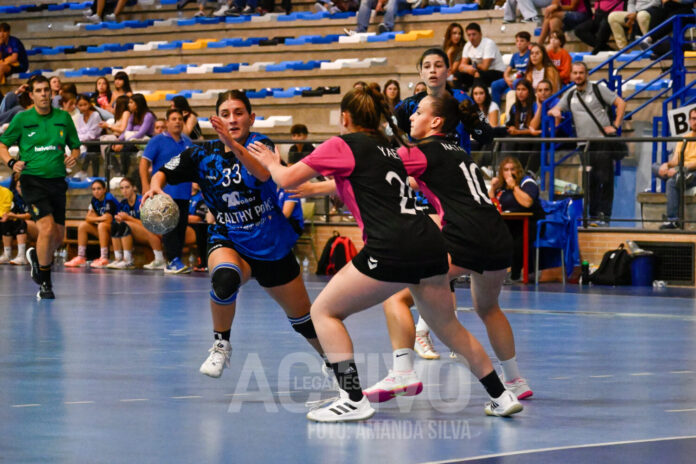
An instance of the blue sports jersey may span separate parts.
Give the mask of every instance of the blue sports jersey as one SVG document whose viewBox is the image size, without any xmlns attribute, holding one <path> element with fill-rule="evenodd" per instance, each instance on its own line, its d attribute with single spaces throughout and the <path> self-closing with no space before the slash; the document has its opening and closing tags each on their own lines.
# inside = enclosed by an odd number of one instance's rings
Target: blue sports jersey
<svg viewBox="0 0 696 464">
<path fill-rule="evenodd" d="M 513 54 L 509 64 L 510 67 L 514 69 L 518 72 L 523 74 L 526 73 L 529 60 L 530 52 L 528 49 L 525 54 L 521 55 L 517 52 Z"/>
<path fill-rule="evenodd" d="M 277 185 L 270 179 L 263 183 L 251 175 L 232 152 L 225 152 L 225 145 L 219 140 L 213 140 L 200 145 L 190 147 L 174 158 L 160 169 L 167 177 L 167 183 L 197 182 L 199 186 L 206 204 L 215 218 L 216 223 L 209 226 L 209 242 L 231 241 L 238 252 L 255 259 L 273 261 L 283 258 L 290 252 L 296 241 L 297 235 L 289 222 L 283 215 L 277 204 Z M 256 141 L 261 141 L 273 149 L 274 145 L 266 136 L 256 133 L 251 133 L 244 144 L 246 146 Z"/>
<path fill-rule="evenodd" d="M 192 145 L 191 139 L 182 133 L 179 142 L 175 141 L 172 136 L 165 132 L 155 136 L 148 142 L 142 156 L 152 163 L 152 170 L 153 174 L 156 172 L 172 158 Z M 162 190 L 174 199 L 181 200 L 189 200 L 191 195 L 191 187 L 190 183 L 178 185 L 168 185 Z"/>
<path fill-rule="evenodd" d="M 30 212 L 29 208 L 26 204 L 19 192 L 15 190 L 11 190 L 13 197 L 12 205 L 10 211 L 16 214 L 24 214 Z"/>
<path fill-rule="evenodd" d="M 204 219 L 207 211 L 207 206 L 205 206 L 205 201 L 202 192 L 198 191 L 195 195 L 193 195 L 189 201 L 189 208 L 188 213 L 191 217 L 193 215 L 198 216 Z"/>
<path fill-rule="evenodd" d="M 287 193 L 284 189 L 280 188 L 278 190 L 278 206 L 282 212 L 285 202 L 294 202 L 295 206 L 291 215 L 288 219 L 298 236 L 302 234 L 304 226 L 304 219 L 302 207 L 301 199 L 289 199 Z"/>
<path fill-rule="evenodd" d="M 99 216 L 109 213 L 113 216 L 119 211 L 119 204 L 115 197 L 111 193 L 107 192 L 105 195 L 104 199 L 100 201 L 93 196 L 90 203 L 89 210 L 93 211 Z"/>
<path fill-rule="evenodd" d="M 137 195 L 133 206 L 131 206 L 125 198 L 120 202 L 119 207 L 119 212 L 124 212 L 137 219 L 140 219 L 140 212 L 142 197 L 141 195 Z"/>
</svg>

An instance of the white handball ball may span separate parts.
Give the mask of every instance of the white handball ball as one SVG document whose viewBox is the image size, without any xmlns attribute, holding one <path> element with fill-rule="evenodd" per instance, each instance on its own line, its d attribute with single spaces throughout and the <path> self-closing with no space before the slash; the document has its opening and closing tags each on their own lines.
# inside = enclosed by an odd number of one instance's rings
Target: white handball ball
<svg viewBox="0 0 696 464">
<path fill-rule="evenodd" d="M 179 220 L 179 208 L 172 198 L 167 195 L 155 195 L 147 200 L 144 204 L 141 205 L 140 216 L 142 222 L 145 228 L 155 234 L 165 234 L 172 231 L 176 226 Z"/>
</svg>

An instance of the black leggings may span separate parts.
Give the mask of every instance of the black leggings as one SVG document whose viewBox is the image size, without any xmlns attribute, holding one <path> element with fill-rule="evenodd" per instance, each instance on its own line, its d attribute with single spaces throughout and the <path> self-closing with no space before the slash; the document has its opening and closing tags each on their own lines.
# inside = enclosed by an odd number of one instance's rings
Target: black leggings
<svg viewBox="0 0 696 464">
<path fill-rule="evenodd" d="M 174 200 L 179 209 L 179 220 L 174 230 L 162 236 L 163 244 L 167 259 L 170 261 L 176 258 L 181 258 L 182 250 L 185 242 L 186 228 L 188 224 L 188 212 L 189 200 L 175 199 Z"/>
<path fill-rule="evenodd" d="M 195 223 L 189 223 L 188 225 L 194 230 L 196 237 L 196 243 L 198 252 L 198 256 L 200 261 L 201 267 L 207 267 L 207 258 L 208 224 L 204 222 L 199 222 Z"/>
</svg>

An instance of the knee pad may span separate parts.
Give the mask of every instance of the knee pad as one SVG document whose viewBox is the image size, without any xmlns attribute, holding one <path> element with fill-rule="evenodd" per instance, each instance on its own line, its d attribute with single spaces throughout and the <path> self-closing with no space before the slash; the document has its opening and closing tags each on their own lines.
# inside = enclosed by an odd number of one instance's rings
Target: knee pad
<svg viewBox="0 0 696 464">
<path fill-rule="evenodd" d="M 211 287 L 210 298 L 216 303 L 223 305 L 228 305 L 235 302 L 239 288 L 241 284 L 241 271 L 238 266 L 230 263 L 224 263 L 214 267 L 211 277 Z"/>
<path fill-rule="evenodd" d="M 293 329 L 307 339 L 316 339 L 317 335 L 315 330 L 309 313 L 304 316 L 297 318 L 288 318 Z"/>
</svg>

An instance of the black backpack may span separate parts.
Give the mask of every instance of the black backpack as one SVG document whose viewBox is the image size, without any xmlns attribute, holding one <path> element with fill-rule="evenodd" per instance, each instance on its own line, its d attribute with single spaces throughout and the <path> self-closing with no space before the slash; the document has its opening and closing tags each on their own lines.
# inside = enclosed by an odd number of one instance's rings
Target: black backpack
<svg viewBox="0 0 696 464">
<path fill-rule="evenodd" d="M 357 253 L 356 249 L 351 240 L 347 237 L 341 236 L 338 232 L 334 231 L 333 236 L 327 241 L 317 265 L 316 275 L 334 275 L 354 257 Z"/>
<path fill-rule="evenodd" d="M 605 253 L 598 269 L 590 275 L 589 280 L 591 283 L 601 285 L 631 285 L 631 263 L 632 259 L 628 252 L 624 248 L 624 244 L 621 244 L 618 249 L 609 251 Z"/>
</svg>

